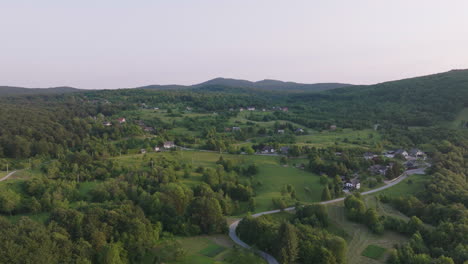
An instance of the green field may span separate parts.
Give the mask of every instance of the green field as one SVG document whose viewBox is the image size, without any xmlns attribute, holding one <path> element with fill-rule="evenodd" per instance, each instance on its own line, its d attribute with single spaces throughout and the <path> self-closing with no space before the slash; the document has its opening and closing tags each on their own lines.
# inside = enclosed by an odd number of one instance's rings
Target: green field
<svg viewBox="0 0 468 264">
<path fill-rule="evenodd" d="M 225 251 L 225 248 L 221 246 L 214 244 L 212 244 L 205 248 L 200 251 L 199 253 L 205 256 L 211 257 L 215 257 L 216 256 L 222 252 Z"/>
<path fill-rule="evenodd" d="M 377 260 L 366 257 L 361 254 L 369 245 L 374 245 L 386 249 L 391 249 L 395 244 L 399 244 L 407 241 L 407 238 L 394 232 L 389 231 L 385 231 L 383 235 L 378 235 L 374 234 L 364 225 L 348 221 L 345 216 L 343 203 L 341 202 L 336 204 L 328 205 L 328 211 L 331 224 L 328 231 L 343 236 L 341 233 L 346 232 L 345 238 L 347 241 L 348 247 L 347 256 L 348 264 L 370 264 L 383 263 L 384 258 Z"/>
<path fill-rule="evenodd" d="M 361 130 L 343 129 L 344 130 L 330 131 L 323 131 L 321 132 L 311 131 L 309 135 L 297 136 L 296 139 L 297 143 L 304 145 L 324 146 L 328 146 L 333 145 L 337 142 L 341 145 L 350 146 L 356 146 L 357 143 L 360 146 L 371 146 L 375 143 L 380 141 L 380 134 L 372 129 Z"/>
<path fill-rule="evenodd" d="M 410 176 L 398 184 L 392 187 L 382 191 L 377 194 L 382 194 L 391 197 L 399 197 L 417 194 L 419 192 L 423 192 L 425 184 L 430 180 L 430 176 L 426 175 L 421 175 L 415 174 Z"/>
<path fill-rule="evenodd" d="M 266 263 L 261 258 L 250 253 L 245 250 L 235 250 L 232 248 L 234 244 L 227 235 L 214 235 L 212 236 L 203 236 L 179 238 L 178 240 L 186 252 L 186 256 L 182 260 L 174 262 L 169 262 L 172 264 L 223 264 L 232 263 L 239 264 L 243 263 L 262 264 Z"/>
<path fill-rule="evenodd" d="M 382 258 L 382 257 L 386 251 L 386 249 L 379 246 L 373 245 L 369 245 L 362 253 L 361 255 L 364 256 L 368 257 L 372 259 L 378 260 L 378 259 Z"/>
<path fill-rule="evenodd" d="M 6 216 L 11 222 L 15 223 L 19 221 L 22 217 L 27 217 L 31 219 L 32 220 L 42 223 L 44 223 L 49 219 L 50 213 L 46 212 L 41 212 L 43 213 L 33 214 L 19 214 L 10 216 Z"/>
<path fill-rule="evenodd" d="M 464 108 L 457 116 L 454 121 L 450 122 L 447 126 L 451 128 L 457 129 L 462 127 L 464 125 L 466 126 L 467 121 L 468 123 L 468 108 Z"/>
<path fill-rule="evenodd" d="M 298 199 L 302 202 L 314 202 L 319 201 L 323 186 L 320 185 L 318 176 L 309 172 L 290 166 L 282 166 L 279 162 L 279 157 L 275 156 L 245 155 L 240 155 L 222 154 L 225 160 L 230 159 L 237 163 L 244 164 L 255 163 L 259 168 L 259 173 L 254 177 L 253 184 L 260 182 L 262 185 L 257 188 L 255 200 L 257 205 L 255 212 L 259 212 L 273 209 L 272 204 L 272 198 L 281 198 L 281 188 L 283 185 L 290 184 L 295 188 Z M 193 165 L 193 169 L 199 166 L 208 167 L 214 167 L 221 154 L 214 152 L 190 151 L 178 151 L 174 152 L 148 153 L 147 158 L 156 158 L 159 156 L 164 156 L 168 158 L 184 160 Z M 123 164 L 130 165 L 137 165 L 142 163 L 143 155 L 138 154 L 134 155 L 126 155 L 115 159 Z M 190 178 L 181 180 L 187 185 L 192 186 L 201 181 L 201 175 L 193 172 Z M 310 194 L 306 194 L 305 187 L 307 187 L 311 190 Z M 240 180 L 248 180 L 244 176 Z M 290 205 L 295 204 L 291 200 Z"/>
<path fill-rule="evenodd" d="M 83 182 L 79 183 L 78 190 L 79 190 L 79 194 L 83 197 L 89 197 L 89 194 L 91 190 L 92 190 L 102 182 L 96 181 L 92 181 L 90 182 Z"/>
</svg>

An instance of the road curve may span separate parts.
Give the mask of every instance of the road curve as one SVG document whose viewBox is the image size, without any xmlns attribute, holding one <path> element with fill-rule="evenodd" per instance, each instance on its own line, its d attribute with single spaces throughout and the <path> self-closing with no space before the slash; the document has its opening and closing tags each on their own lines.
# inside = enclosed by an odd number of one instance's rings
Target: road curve
<svg viewBox="0 0 468 264">
<path fill-rule="evenodd" d="M 424 170 L 427 168 L 420 168 L 418 169 L 408 170 L 398 177 L 392 180 L 387 182 L 386 185 L 382 186 L 378 188 L 361 193 L 361 195 L 365 195 L 375 193 L 391 187 L 399 183 L 405 179 L 410 175 L 415 174 L 424 174 Z M 236 231 L 238 225 L 242 219 L 239 219 L 231 224 L 229 227 L 229 235 L 232 240 L 237 244 L 242 247 L 248 249 L 253 248 L 244 242 L 237 236 Z M 262 257 L 270 264 L 280 264 L 274 257 L 267 253 L 256 249 L 256 253 Z M 279 209 L 275 210 L 267 211 L 251 215 L 255 218 L 264 215 L 277 213 L 282 211 Z M 321 202 L 317 204 L 328 204 L 335 203 L 341 201 L 345 199 L 344 197 L 335 199 Z M 284 208 L 283 212 L 284 211 L 291 211 L 295 209 L 295 207 Z"/>
<path fill-rule="evenodd" d="M 6 180 L 16 172 L 16 171 L 17 170 L 13 171 L 8 174 L 4 177 L 0 179 L 0 182 Z"/>
</svg>

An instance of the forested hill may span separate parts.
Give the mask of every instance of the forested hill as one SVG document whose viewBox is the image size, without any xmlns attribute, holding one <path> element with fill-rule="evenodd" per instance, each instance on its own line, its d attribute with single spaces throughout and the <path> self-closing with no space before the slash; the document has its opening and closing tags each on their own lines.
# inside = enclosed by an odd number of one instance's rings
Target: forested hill
<svg viewBox="0 0 468 264">
<path fill-rule="evenodd" d="M 0 86 L 0 96 L 24 95 L 43 94 L 61 94 L 81 91 L 80 89 L 69 87 L 64 87 L 42 88 L 26 88 L 18 87 L 4 86 Z"/>
<path fill-rule="evenodd" d="M 350 84 L 336 83 L 323 83 L 307 84 L 291 82 L 286 82 L 275 80 L 271 80 L 267 79 L 260 81 L 254 82 L 243 80 L 232 79 L 222 78 L 217 78 L 194 86 L 196 87 L 210 85 L 221 85 L 231 87 L 237 87 L 259 89 L 263 90 L 276 91 L 322 91 L 351 86 Z"/>
<path fill-rule="evenodd" d="M 224 78 L 216 78 L 205 82 L 188 86 L 178 85 L 154 85 L 139 87 L 139 89 L 165 90 L 188 89 L 197 89 L 205 87 L 213 87 L 242 88 L 253 89 L 265 91 L 299 92 L 309 92 L 314 91 L 314 92 L 334 89 L 351 86 L 350 84 L 336 83 L 325 83 L 307 84 L 291 82 L 286 82 L 275 80 L 265 80 L 254 82 L 244 80 Z"/>
<path fill-rule="evenodd" d="M 321 112 L 333 113 L 343 119 L 367 119 L 375 122 L 386 121 L 407 125 L 418 126 L 434 125 L 439 122 L 453 119 L 464 107 L 468 107 L 468 70 L 453 70 L 448 72 L 420 77 L 389 82 L 374 85 L 346 87 L 318 93 L 291 95 L 288 101 L 302 104 Z"/>
</svg>

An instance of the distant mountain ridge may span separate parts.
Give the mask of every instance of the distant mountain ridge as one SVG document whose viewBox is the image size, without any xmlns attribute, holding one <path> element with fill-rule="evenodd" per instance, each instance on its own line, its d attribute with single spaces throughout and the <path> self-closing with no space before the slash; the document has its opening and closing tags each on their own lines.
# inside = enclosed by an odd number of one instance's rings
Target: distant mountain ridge
<svg viewBox="0 0 468 264">
<path fill-rule="evenodd" d="M 184 86 L 185 85 L 153 85 L 138 87 L 138 89 L 151 89 L 160 90 L 183 89 L 197 88 L 209 86 L 219 86 L 237 88 L 246 88 L 270 91 L 286 91 L 293 92 L 316 91 L 321 91 L 352 86 L 351 84 L 335 83 L 323 83 L 307 84 L 291 82 L 286 82 L 275 80 L 267 79 L 260 81 L 255 82 L 244 80 L 239 79 L 221 78 L 216 78 L 211 80 L 197 84 Z"/>
<path fill-rule="evenodd" d="M 78 92 L 83 90 L 71 87 L 65 87 L 67 86 L 62 87 L 40 88 L 28 88 L 9 86 L 0 86 L 0 96 L 22 95 L 46 94 L 60 94 Z"/>
</svg>

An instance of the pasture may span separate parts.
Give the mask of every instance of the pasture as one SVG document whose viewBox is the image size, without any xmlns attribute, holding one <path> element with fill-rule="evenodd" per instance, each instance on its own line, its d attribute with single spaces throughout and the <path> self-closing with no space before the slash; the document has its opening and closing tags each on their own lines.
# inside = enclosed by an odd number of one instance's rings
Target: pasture
<svg viewBox="0 0 468 264">
<path fill-rule="evenodd" d="M 345 233 L 344 237 L 347 241 L 348 247 L 347 256 L 348 264 L 371 264 L 384 263 L 385 256 L 383 256 L 377 260 L 362 255 L 362 251 L 363 253 L 369 245 L 377 246 L 386 250 L 391 249 L 393 245 L 402 243 L 408 240 L 407 238 L 394 232 L 389 231 L 385 231 L 384 234 L 380 235 L 373 234 L 367 227 L 361 224 L 352 222 L 347 220 L 345 215 L 343 202 L 338 203 L 327 206 L 331 225 L 328 229 L 331 232 L 341 236 Z"/>
</svg>

